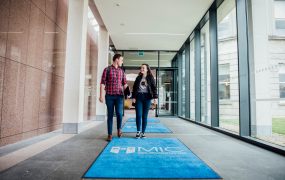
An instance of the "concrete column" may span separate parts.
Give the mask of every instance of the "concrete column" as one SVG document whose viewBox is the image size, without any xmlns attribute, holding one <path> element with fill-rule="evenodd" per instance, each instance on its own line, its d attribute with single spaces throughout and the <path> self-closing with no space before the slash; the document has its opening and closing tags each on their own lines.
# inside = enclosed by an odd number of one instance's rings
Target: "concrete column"
<svg viewBox="0 0 285 180">
<path fill-rule="evenodd" d="M 99 28 L 98 47 L 98 57 L 97 76 L 97 91 L 96 110 L 96 120 L 99 121 L 106 121 L 107 117 L 106 112 L 107 114 L 107 108 L 105 102 L 105 90 L 104 93 L 104 103 L 102 103 L 99 101 L 100 93 L 100 89 L 101 77 L 104 70 L 108 65 L 108 61 L 109 41 L 109 35 L 107 30 L 106 27 L 101 27 Z"/>
<path fill-rule="evenodd" d="M 85 71 L 86 49 L 87 24 L 88 6 L 88 0 L 69 0 L 68 24 L 67 31 L 66 55 L 65 74 L 64 92 L 63 113 L 63 125 L 62 129 L 64 134 L 77 134 L 82 132 L 82 127 L 84 107 L 84 93 Z"/>
<path fill-rule="evenodd" d="M 271 111 L 270 90 L 270 71 L 264 70 L 269 67 L 270 63 L 268 51 L 268 29 L 269 31 L 268 22 L 268 0 L 248 0 L 249 34 L 249 46 L 250 72 L 251 80 L 250 84 L 251 92 L 251 111 L 252 135 L 263 136 L 270 136 L 272 133 L 272 118 Z"/>
</svg>

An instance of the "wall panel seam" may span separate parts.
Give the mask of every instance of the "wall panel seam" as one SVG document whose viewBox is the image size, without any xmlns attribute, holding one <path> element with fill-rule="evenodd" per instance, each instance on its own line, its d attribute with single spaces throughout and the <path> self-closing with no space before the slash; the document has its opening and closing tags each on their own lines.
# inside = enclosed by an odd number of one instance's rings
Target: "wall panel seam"
<svg viewBox="0 0 285 180">
<path fill-rule="evenodd" d="M 28 65 L 21 62 L 20 62 L 7 58 L 4 59 L 8 59 L 8 60 L 16 62 L 29 67 L 42 71 L 56 76 L 64 78 L 65 77 L 55 74 L 51 73 L 41 69 Z"/>
<path fill-rule="evenodd" d="M 33 3 L 41 11 L 45 14 L 46 17 L 48 17 L 52 22 L 55 23 L 60 29 L 66 34 L 66 32 L 63 29 L 61 29 L 61 27 L 55 22 L 32 1 L 30 0 L 31 3 Z M 57 15 L 57 10 L 56 10 L 56 15 Z M 58 1 L 57 1 L 58 2 Z M 57 4 L 58 5 L 58 4 Z M 46 7 L 45 7 L 46 8 Z M 58 9 L 58 8 L 57 8 Z"/>
</svg>

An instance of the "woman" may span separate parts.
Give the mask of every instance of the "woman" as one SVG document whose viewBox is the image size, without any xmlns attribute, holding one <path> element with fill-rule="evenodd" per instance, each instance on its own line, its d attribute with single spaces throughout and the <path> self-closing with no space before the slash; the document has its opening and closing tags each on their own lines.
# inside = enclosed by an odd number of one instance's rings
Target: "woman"
<svg viewBox="0 0 285 180">
<path fill-rule="evenodd" d="M 136 121 L 137 131 L 136 138 L 146 138 L 145 133 L 146 128 L 147 124 L 147 118 L 151 103 L 151 99 L 154 99 L 154 104 L 157 104 L 157 100 L 158 96 L 157 93 L 157 89 L 155 81 L 150 68 L 148 64 L 142 64 L 140 71 L 134 83 L 133 89 L 133 93 L 132 102 L 135 103 L 136 117 Z M 141 126 L 141 119 L 142 121 L 142 132 L 140 132 Z"/>
</svg>

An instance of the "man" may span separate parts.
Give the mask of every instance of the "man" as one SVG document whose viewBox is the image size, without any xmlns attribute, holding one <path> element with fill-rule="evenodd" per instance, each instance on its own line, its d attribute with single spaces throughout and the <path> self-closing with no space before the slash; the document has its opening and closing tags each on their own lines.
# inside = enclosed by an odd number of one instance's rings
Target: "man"
<svg viewBox="0 0 285 180">
<path fill-rule="evenodd" d="M 108 136 L 107 141 L 111 141 L 112 139 L 112 135 L 113 119 L 114 105 L 117 117 L 117 121 L 118 137 L 122 137 L 122 132 L 121 128 L 122 122 L 123 97 L 123 91 L 122 84 L 126 90 L 127 86 L 128 87 L 126 79 L 126 76 L 124 72 L 120 67 L 122 66 L 123 62 L 123 56 L 119 54 L 115 54 L 113 58 L 113 64 L 110 66 L 105 68 L 102 75 L 101 79 L 100 92 L 100 96 L 99 100 L 102 104 L 104 101 L 103 96 L 104 84 L 106 87 L 105 86 L 106 93 L 105 98 L 107 107 L 108 115 L 107 125 L 108 129 Z"/>
</svg>

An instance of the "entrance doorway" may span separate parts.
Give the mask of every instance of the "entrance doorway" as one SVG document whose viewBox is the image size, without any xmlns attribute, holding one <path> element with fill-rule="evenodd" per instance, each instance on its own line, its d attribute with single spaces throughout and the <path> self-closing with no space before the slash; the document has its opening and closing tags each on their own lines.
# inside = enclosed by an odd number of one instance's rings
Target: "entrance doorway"
<svg viewBox="0 0 285 180">
<path fill-rule="evenodd" d="M 177 109 L 178 105 L 177 100 L 177 90 L 178 86 L 177 79 L 177 69 L 161 69 L 157 72 L 159 79 L 157 82 L 158 92 L 158 107 L 157 116 L 177 116 Z"/>
<path fill-rule="evenodd" d="M 156 82 L 156 83 L 158 90 L 158 105 L 152 105 L 149 112 L 149 116 L 148 117 L 171 116 L 177 116 L 178 108 L 177 98 L 178 99 L 177 93 L 178 83 L 177 77 L 178 75 L 178 70 L 175 68 L 163 68 L 159 70 L 156 68 L 157 69 L 152 69 L 152 73 Z M 129 67 L 124 67 L 124 71 L 125 71 L 128 83 L 132 93 L 133 89 L 134 82 L 139 72 L 139 68 Z M 136 107 L 132 106 L 132 97 L 129 99 L 125 99 L 124 106 L 124 114 L 128 115 L 132 115 L 131 114 L 135 117 L 135 108 Z"/>
</svg>

